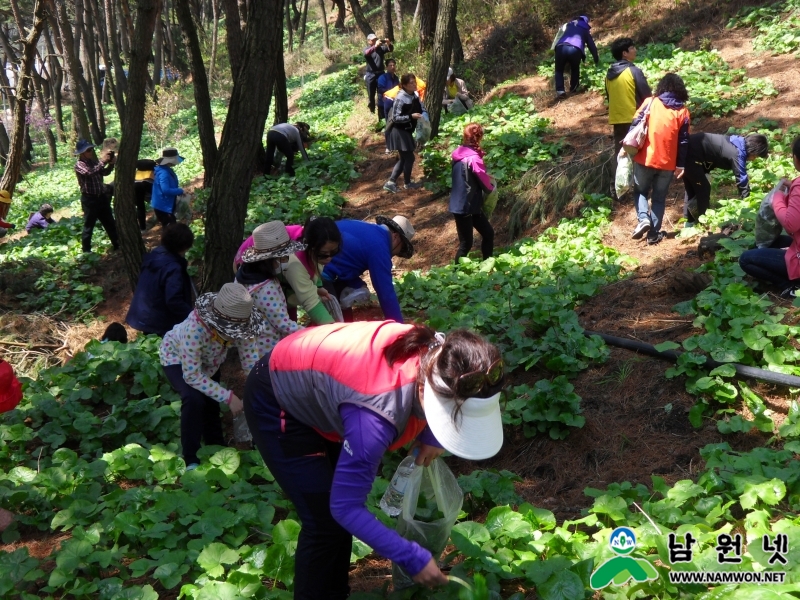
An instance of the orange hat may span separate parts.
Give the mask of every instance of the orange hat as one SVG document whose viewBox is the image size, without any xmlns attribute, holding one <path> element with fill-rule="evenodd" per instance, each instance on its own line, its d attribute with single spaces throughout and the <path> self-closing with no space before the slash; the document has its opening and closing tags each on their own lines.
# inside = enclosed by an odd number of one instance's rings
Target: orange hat
<svg viewBox="0 0 800 600">
<path fill-rule="evenodd" d="M 7 204 L 11 204 L 11 194 L 9 191 L 5 190 L 0 190 L 0 202 Z"/>
<path fill-rule="evenodd" d="M 13 409 L 18 405 L 22 398 L 22 389 L 20 383 L 14 374 L 13 369 L 10 364 L 0 358 L 0 413 L 9 411 Z"/>
</svg>

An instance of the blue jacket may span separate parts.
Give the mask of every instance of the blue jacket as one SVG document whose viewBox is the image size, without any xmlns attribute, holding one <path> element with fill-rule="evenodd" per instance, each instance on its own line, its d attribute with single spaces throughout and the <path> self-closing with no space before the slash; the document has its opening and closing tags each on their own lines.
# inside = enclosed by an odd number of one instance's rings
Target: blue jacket
<svg viewBox="0 0 800 600">
<path fill-rule="evenodd" d="M 162 245 L 143 257 L 139 280 L 125 321 L 132 327 L 145 333 L 156 333 L 162 337 L 176 325 L 184 321 L 193 310 L 191 282 L 187 270 L 187 260 L 170 252 Z"/>
<path fill-rule="evenodd" d="M 354 220 L 342 220 L 335 222 L 342 236 L 341 250 L 324 268 L 322 276 L 329 281 L 340 281 L 347 286 L 357 289 L 366 285 L 360 278 L 363 273 L 368 270 L 381 307 L 386 318 L 403 324 L 403 318 L 392 280 L 391 234 L 380 225 Z"/>
<path fill-rule="evenodd" d="M 558 41 L 556 46 L 566 44 L 579 48 L 585 60 L 585 47 L 588 46 L 596 65 L 599 63 L 599 56 L 593 39 L 590 32 L 591 27 L 586 17 L 582 16 L 567 24 L 566 31 Z"/>
<path fill-rule="evenodd" d="M 387 72 L 382 73 L 377 81 L 377 94 L 383 95 L 387 91 L 399 85 L 400 81 L 398 75 Z"/>
<path fill-rule="evenodd" d="M 170 214 L 174 213 L 176 198 L 184 193 L 183 189 L 178 186 L 178 178 L 171 167 L 158 165 L 154 170 L 154 181 L 151 196 L 151 205 L 153 209 L 157 209 Z"/>
</svg>

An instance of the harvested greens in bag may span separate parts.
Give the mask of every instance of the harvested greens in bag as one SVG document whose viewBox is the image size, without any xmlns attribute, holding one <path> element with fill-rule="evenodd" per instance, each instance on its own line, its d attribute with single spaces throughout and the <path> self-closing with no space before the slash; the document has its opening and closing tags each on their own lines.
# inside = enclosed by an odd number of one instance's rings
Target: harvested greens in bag
<svg viewBox="0 0 800 600">
<path fill-rule="evenodd" d="M 615 190 L 618 198 L 631 189 L 633 185 L 633 160 L 624 148 L 619 151 L 617 158 L 617 164 L 615 178 Z"/>
<path fill-rule="evenodd" d="M 496 207 L 499 197 L 499 193 L 497 183 L 495 178 L 492 175 L 490 178 L 494 189 L 487 194 L 484 194 L 482 209 L 486 217 L 490 219 Z"/>
<path fill-rule="evenodd" d="M 431 552 L 434 558 L 438 559 L 447 544 L 451 532 L 462 506 L 463 500 L 463 493 L 454 475 L 441 459 L 435 459 L 429 467 L 416 467 L 412 473 L 405 491 L 402 512 L 398 518 L 396 531 L 404 538 L 414 541 Z M 392 563 L 392 578 L 395 591 L 415 585 L 413 580 L 399 565 Z"/>
<path fill-rule="evenodd" d="M 418 119 L 416 126 L 415 140 L 417 149 L 421 148 L 431 139 L 432 127 L 427 112 L 422 112 L 422 118 Z"/>
<path fill-rule="evenodd" d="M 755 242 L 757 248 L 768 248 L 780 235 L 782 230 L 782 226 L 778 220 L 772 207 L 773 195 L 781 188 L 782 182 L 775 186 L 763 199 L 757 212 L 755 223 Z"/>
</svg>

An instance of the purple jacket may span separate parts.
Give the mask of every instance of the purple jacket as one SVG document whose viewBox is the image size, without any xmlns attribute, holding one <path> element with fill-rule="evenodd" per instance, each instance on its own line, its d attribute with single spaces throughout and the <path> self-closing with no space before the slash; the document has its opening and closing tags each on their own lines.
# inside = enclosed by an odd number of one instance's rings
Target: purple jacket
<svg viewBox="0 0 800 600">
<path fill-rule="evenodd" d="M 45 229 L 54 222 L 52 218 L 45 218 L 41 213 L 37 211 L 31 215 L 29 220 L 25 228 L 28 233 L 30 233 L 32 229 L 36 228 Z"/>
<path fill-rule="evenodd" d="M 591 27 L 586 16 L 581 16 L 576 19 L 568 23 L 564 35 L 558 40 L 557 45 L 567 44 L 579 48 L 585 60 L 585 47 L 588 46 L 596 65 L 599 63 L 599 56 L 593 39 L 590 32 Z"/>
</svg>

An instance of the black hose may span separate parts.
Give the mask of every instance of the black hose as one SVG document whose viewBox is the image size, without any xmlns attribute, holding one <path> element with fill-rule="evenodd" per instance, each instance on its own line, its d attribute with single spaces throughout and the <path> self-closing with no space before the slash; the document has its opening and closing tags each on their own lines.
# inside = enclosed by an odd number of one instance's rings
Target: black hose
<svg viewBox="0 0 800 600">
<path fill-rule="evenodd" d="M 711 369 L 724 365 L 729 365 L 733 367 L 738 375 L 780 385 L 792 387 L 800 387 L 800 377 L 778 373 L 754 367 L 747 366 L 735 363 L 722 363 L 705 356 L 705 367 Z M 583 334 L 588 337 L 596 335 L 601 338 L 609 345 L 629 350 L 671 362 L 676 362 L 682 353 L 674 350 L 659 351 L 652 345 L 637 341 L 613 336 L 607 334 L 585 330 Z"/>
</svg>

